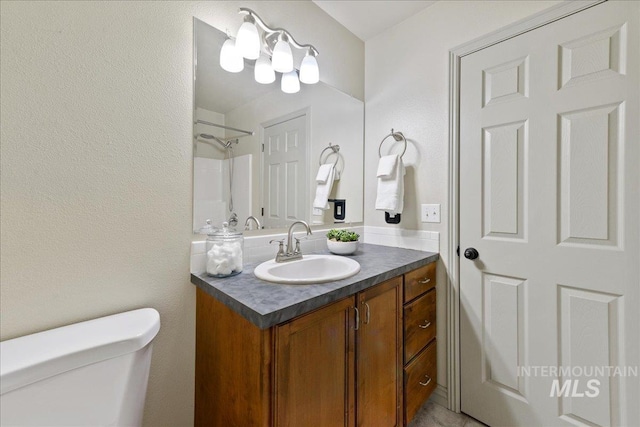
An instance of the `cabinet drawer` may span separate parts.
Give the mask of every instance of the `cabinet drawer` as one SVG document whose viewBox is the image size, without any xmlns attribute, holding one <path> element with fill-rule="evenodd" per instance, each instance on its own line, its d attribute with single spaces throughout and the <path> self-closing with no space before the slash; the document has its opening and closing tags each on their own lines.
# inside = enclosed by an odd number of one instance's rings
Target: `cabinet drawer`
<svg viewBox="0 0 640 427">
<path fill-rule="evenodd" d="M 412 271 L 405 274 L 404 293 L 404 302 L 407 302 L 435 287 L 436 283 L 436 262 L 432 263 Z"/>
<path fill-rule="evenodd" d="M 406 364 L 428 344 L 436 335 L 436 290 L 433 289 L 404 307 L 404 363 Z"/>
<path fill-rule="evenodd" d="M 409 423 L 422 405 L 435 389 L 437 384 L 436 354 L 436 341 L 433 341 L 430 345 L 411 362 L 404 370 L 404 387 L 405 413 L 404 415 L 405 425 Z"/>
</svg>

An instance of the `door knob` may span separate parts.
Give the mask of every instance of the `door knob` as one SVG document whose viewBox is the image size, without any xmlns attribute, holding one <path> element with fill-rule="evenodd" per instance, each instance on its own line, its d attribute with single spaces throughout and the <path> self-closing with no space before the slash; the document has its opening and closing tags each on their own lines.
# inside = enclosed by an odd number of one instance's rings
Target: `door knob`
<svg viewBox="0 0 640 427">
<path fill-rule="evenodd" d="M 474 248 L 467 248 L 464 252 L 465 259 L 466 258 L 472 260 L 473 260 L 477 259 L 479 255 L 478 251 Z"/>
</svg>

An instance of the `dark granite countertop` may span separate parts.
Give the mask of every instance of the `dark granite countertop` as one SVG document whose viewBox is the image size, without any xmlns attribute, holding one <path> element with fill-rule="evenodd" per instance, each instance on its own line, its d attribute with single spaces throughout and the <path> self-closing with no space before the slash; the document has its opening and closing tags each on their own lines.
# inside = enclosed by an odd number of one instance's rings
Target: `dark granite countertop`
<svg viewBox="0 0 640 427">
<path fill-rule="evenodd" d="M 221 279 L 210 277 L 205 273 L 191 276 L 191 282 L 262 329 L 265 329 L 351 295 L 402 274 L 438 260 L 440 254 L 436 253 L 368 244 L 360 244 L 355 254 L 349 256 L 360 263 L 361 269 L 358 274 L 342 280 L 318 284 L 296 285 L 289 285 L 266 282 L 254 277 L 253 270 L 259 263 L 245 264 L 241 274 L 231 277 Z M 330 253 L 326 251 L 314 253 Z"/>
</svg>

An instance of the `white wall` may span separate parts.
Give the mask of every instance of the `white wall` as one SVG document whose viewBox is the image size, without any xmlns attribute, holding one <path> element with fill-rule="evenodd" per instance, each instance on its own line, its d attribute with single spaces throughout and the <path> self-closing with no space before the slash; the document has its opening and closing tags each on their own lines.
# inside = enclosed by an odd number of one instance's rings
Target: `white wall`
<svg viewBox="0 0 640 427">
<path fill-rule="evenodd" d="M 128 309 L 151 305 L 160 311 L 162 327 L 155 343 L 144 424 L 150 426 L 189 426 L 193 423 L 195 303 L 195 288 L 189 281 L 192 212 L 193 80 L 193 17 L 235 33 L 243 21 L 236 11 L 240 5 L 255 9 L 270 24 L 287 27 L 299 40 L 312 43 L 319 49 L 323 78 L 332 85 L 362 97 L 363 44 L 311 2 L 224 1 L 106 2 L 0 2 L 0 92 L 1 149 L 0 238 L 0 338 L 6 339 Z"/>
<path fill-rule="evenodd" d="M 440 232 L 440 260 L 438 268 L 438 336 L 441 344 L 438 348 L 438 383 L 446 387 L 446 308 L 445 303 L 449 246 L 448 235 L 448 71 L 448 52 L 452 48 L 561 2 L 557 1 L 440 1 L 365 43 L 365 103 L 366 119 L 365 136 L 365 227 L 375 226 Z M 397 131 L 402 131 L 410 143 L 404 158 L 407 168 L 404 211 L 401 224 L 394 226 L 384 223 L 384 213 L 374 210 L 376 186 L 376 172 L 379 143 L 392 127 Z M 420 224 L 420 205 L 424 203 L 441 203 L 441 224 Z M 383 149 L 397 149 L 394 144 L 387 140 Z"/>
</svg>

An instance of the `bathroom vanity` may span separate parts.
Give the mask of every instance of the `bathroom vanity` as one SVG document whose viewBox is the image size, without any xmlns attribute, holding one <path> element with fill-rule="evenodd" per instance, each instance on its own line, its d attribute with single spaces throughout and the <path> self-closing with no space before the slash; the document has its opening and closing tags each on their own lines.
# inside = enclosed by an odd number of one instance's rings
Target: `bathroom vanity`
<svg viewBox="0 0 640 427">
<path fill-rule="evenodd" d="M 243 273 L 230 279 L 216 279 L 201 275 L 192 275 L 192 282 L 197 286 L 195 408 L 195 426 L 399 426 L 407 424 L 436 387 L 436 253 L 363 244 L 353 257 L 361 264 L 361 272 L 344 280 L 314 285 L 282 285 L 260 281 L 251 274 L 255 265 L 246 265 Z"/>
</svg>

